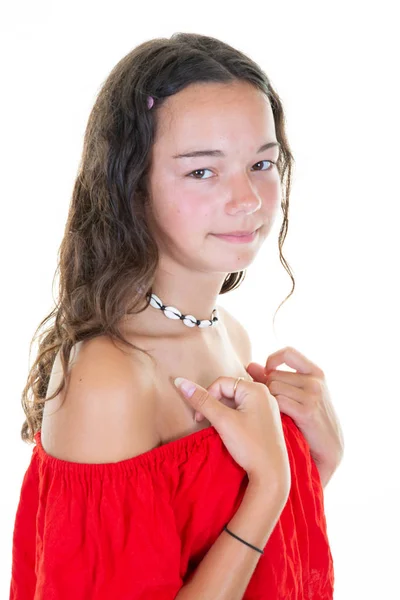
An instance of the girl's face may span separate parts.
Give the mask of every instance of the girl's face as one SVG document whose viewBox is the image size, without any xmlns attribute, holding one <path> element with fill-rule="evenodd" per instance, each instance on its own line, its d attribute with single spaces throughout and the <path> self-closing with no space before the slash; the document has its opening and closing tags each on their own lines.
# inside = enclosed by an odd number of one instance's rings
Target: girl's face
<svg viewBox="0 0 400 600">
<path fill-rule="evenodd" d="M 246 82 L 194 84 L 167 99 L 156 115 L 157 124 L 149 180 L 150 206 L 149 223 L 158 245 L 162 260 L 178 262 L 188 268 L 208 272 L 234 272 L 245 269 L 253 260 L 271 228 L 281 197 L 281 184 L 276 164 L 279 154 L 279 145 L 259 151 L 260 147 L 270 142 L 277 142 L 272 109 L 266 96 Z M 225 234 L 237 230 L 251 231 L 260 228 L 252 243 L 234 244 L 218 238 L 212 234 Z M 203 150 L 203 155 L 188 157 L 177 156 Z"/>
</svg>

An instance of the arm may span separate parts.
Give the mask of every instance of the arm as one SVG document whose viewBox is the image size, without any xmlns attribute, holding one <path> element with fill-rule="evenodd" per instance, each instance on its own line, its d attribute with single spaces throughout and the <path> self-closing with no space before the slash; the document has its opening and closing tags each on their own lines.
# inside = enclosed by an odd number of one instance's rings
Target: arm
<svg viewBox="0 0 400 600">
<path fill-rule="evenodd" d="M 184 585 L 176 596 L 176 600 L 237 600 L 242 599 L 261 554 L 233 537 L 223 530 L 193 574 L 189 582 Z M 246 541 L 263 550 L 271 534 L 287 501 L 287 497 L 270 489 L 266 489 L 261 483 L 250 481 L 238 510 L 228 524 L 228 529 Z"/>
<path fill-rule="evenodd" d="M 181 600 L 241 600 L 260 558 L 261 554 L 233 537 L 223 530 L 186 584 L 181 589 L 175 598 Z M 259 481 L 250 481 L 238 510 L 228 524 L 228 529 L 246 541 L 263 550 L 271 534 L 287 501 L 287 497 L 268 488 Z M 222 307 L 218 307 L 224 317 L 224 321 L 233 345 L 245 368 L 251 360 L 251 344 L 249 336 L 241 323 Z"/>
<path fill-rule="evenodd" d="M 161 493 L 158 470 L 152 468 L 151 454 L 140 458 L 141 454 L 157 447 L 160 441 L 155 426 L 155 402 L 153 378 L 143 357 L 120 351 L 105 338 L 94 338 L 83 343 L 71 368 L 61 407 L 44 417 L 41 440 L 42 444 L 33 455 L 31 466 L 25 478 L 17 515 L 13 551 L 12 593 L 10 600 L 32 599 L 59 600 L 110 600 L 119 599 L 162 600 L 174 598 L 183 585 L 180 570 L 181 543 L 176 527 L 175 515 L 171 512 L 169 495 Z M 164 530 L 160 536 L 160 522 Z"/>
</svg>

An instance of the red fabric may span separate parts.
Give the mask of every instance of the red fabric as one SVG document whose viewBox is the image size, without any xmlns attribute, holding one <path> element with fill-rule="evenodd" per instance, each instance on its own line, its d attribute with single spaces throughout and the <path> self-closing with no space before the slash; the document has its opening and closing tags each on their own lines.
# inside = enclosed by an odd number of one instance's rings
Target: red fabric
<svg viewBox="0 0 400 600">
<path fill-rule="evenodd" d="M 36 435 L 31 461 L 24 476 L 14 527 L 10 600 L 168 600 L 173 598 L 204 556 L 239 506 L 248 482 L 247 473 L 232 459 L 215 428 L 208 427 L 132 458 L 115 463 L 89 464 L 67 462 L 47 455 L 41 445 L 40 431 Z M 292 419 L 281 412 L 283 428 L 291 467 L 292 483 L 288 500 L 261 556 L 243 598 L 249 600 L 332 600 L 334 579 L 333 562 L 327 535 L 321 482 L 306 441 Z"/>
</svg>

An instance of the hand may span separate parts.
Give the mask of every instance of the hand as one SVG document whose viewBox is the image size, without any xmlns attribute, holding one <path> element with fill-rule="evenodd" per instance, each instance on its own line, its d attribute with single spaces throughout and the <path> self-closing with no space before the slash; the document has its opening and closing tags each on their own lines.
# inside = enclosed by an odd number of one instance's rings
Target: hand
<svg viewBox="0 0 400 600">
<path fill-rule="evenodd" d="M 245 368 L 254 380 L 266 384 L 270 392 L 276 399 L 281 411 L 292 418 L 308 442 L 311 455 L 321 475 L 321 482 L 326 484 L 341 461 L 344 450 L 344 441 L 341 427 L 333 407 L 323 371 L 316 365 L 292 347 L 287 347 L 270 355 L 267 359 L 265 367 L 253 361 Z M 296 373 L 275 369 L 283 363 L 297 370 Z"/>
<path fill-rule="evenodd" d="M 207 390 L 195 382 L 178 377 L 174 381 L 188 405 L 206 417 L 218 432 L 226 448 L 233 458 L 247 473 L 249 481 L 258 488 L 278 492 L 280 497 L 288 496 L 291 484 L 291 474 L 289 461 L 278 403 L 263 384 L 251 381 L 241 381 L 235 390 L 235 377 L 219 377 Z M 224 406 L 221 398 L 230 399 L 233 407 Z"/>
</svg>

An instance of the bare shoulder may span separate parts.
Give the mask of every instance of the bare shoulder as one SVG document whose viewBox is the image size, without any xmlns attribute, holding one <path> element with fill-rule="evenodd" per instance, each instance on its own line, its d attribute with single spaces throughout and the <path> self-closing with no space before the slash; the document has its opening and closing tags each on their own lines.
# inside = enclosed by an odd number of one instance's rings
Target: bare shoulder
<svg viewBox="0 0 400 600">
<path fill-rule="evenodd" d="M 243 365 L 246 366 L 252 361 L 252 348 L 250 336 L 245 328 L 237 318 L 225 308 L 221 306 L 217 306 L 218 310 L 222 316 L 231 341 Z"/>
<path fill-rule="evenodd" d="M 99 336 L 77 345 L 70 361 L 67 382 L 62 394 L 62 403 L 56 403 L 56 411 L 49 410 L 44 414 L 41 431 L 41 441 L 46 452 L 57 458 L 74 462 L 95 463 L 115 462 L 133 457 L 159 445 L 160 441 L 156 427 L 156 412 L 155 392 L 150 362 L 142 353 L 124 350 L 114 343 L 106 336 Z M 57 377 L 54 367 L 52 376 Z M 50 381 L 54 389 L 56 382 Z"/>
</svg>

